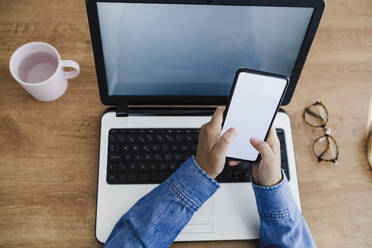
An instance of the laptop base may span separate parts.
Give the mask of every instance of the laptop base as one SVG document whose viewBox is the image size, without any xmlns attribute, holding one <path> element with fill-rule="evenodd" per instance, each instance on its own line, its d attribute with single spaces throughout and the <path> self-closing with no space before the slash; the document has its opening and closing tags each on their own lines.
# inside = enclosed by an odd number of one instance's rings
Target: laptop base
<svg viewBox="0 0 372 248">
<path fill-rule="evenodd" d="M 122 185 L 108 184 L 106 180 L 107 176 L 108 136 L 110 129 L 119 128 L 199 128 L 201 125 L 210 120 L 211 116 L 158 116 L 154 115 L 122 116 L 117 116 L 115 112 L 107 112 L 102 116 L 101 123 L 100 150 L 97 198 L 96 235 L 99 242 L 105 242 L 118 219 L 139 199 L 157 186 L 157 184 L 130 184 Z M 228 240 L 255 239 L 259 238 L 259 219 L 254 194 L 251 183 L 221 183 L 220 189 L 208 200 L 203 205 L 194 215 L 189 223 L 178 236 L 176 241 Z M 273 125 L 277 128 L 284 129 L 286 148 L 288 160 L 288 168 L 290 177 L 289 184 L 295 200 L 298 205 L 299 209 L 301 209 L 293 144 L 290 120 L 289 116 L 284 112 L 278 112 Z"/>
</svg>

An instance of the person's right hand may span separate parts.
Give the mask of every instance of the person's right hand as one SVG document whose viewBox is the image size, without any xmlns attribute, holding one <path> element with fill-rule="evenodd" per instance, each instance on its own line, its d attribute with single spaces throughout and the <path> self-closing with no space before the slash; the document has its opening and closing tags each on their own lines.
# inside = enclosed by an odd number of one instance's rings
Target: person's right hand
<svg viewBox="0 0 372 248">
<path fill-rule="evenodd" d="M 261 156 L 261 160 L 258 164 L 254 164 L 252 170 L 252 176 L 255 184 L 261 185 L 266 187 L 275 185 L 282 180 L 281 163 L 280 147 L 280 143 L 274 128 L 271 128 L 266 142 L 264 141 L 260 141 L 254 138 L 251 138 L 250 143 L 256 150 L 260 152 Z M 232 160 L 228 162 L 230 166 L 235 166 L 240 162 Z"/>
</svg>

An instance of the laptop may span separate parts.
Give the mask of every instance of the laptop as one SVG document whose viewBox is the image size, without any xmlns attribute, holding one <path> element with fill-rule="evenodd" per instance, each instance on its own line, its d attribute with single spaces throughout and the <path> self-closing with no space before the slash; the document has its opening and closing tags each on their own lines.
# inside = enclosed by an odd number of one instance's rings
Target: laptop
<svg viewBox="0 0 372 248">
<path fill-rule="evenodd" d="M 289 87 L 282 103 L 286 105 L 290 102 L 325 6 L 322 0 L 301 0 L 293 1 L 271 0 L 249 0 L 245 1 L 225 0 L 195 0 L 189 1 L 169 0 L 120 1 L 86 0 L 87 10 L 101 102 L 109 107 L 101 116 L 96 219 L 96 237 L 102 244 L 106 241 L 116 222 L 136 201 L 155 188 L 177 169 L 186 159 L 195 154 L 200 126 L 210 120 L 216 106 L 226 104 L 235 73 L 238 68 L 248 68 L 285 75 L 290 78 Z M 229 240 L 258 239 L 260 225 L 254 194 L 250 180 L 251 164 L 243 162 L 235 167 L 227 167 L 216 179 L 222 186 L 196 213 L 178 236 L 176 241 Z M 301 210 L 290 116 L 282 110 L 276 116 L 274 124 L 281 143 L 282 167 L 288 178 L 290 188 L 296 203 Z"/>
</svg>

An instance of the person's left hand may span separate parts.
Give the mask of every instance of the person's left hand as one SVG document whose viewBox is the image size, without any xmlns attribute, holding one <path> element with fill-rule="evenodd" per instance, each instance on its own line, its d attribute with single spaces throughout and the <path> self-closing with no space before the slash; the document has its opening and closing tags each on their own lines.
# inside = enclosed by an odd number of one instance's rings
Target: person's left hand
<svg viewBox="0 0 372 248">
<path fill-rule="evenodd" d="M 213 178 L 216 178 L 223 170 L 226 158 L 226 154 L 228 147 L 236 136 L 237 134 L 236 129 L 232 128 L 228 129 L 221 137 L 222 122 L 223 118 L 224 107 L 218 107 L 215 112 L 210 122 L 206 123 L 201 127 L 200 131 L 198 147 L 197 146 L 196 161 L 199 166 Z"/>
</svg>

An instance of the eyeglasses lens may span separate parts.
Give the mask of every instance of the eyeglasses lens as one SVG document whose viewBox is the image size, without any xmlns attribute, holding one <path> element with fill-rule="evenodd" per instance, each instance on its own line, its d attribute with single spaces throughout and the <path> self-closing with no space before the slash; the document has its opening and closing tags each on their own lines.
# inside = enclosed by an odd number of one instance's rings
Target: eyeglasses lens
<svg viewBox="0 0 372 248">
<path fill-rule="evenodd" d="M 313 149 L 314 154 L 318 159 L 325 160 L 333 160 L 337 158 L 337 146 L 334 139 L 332 137 L 328 136 L 323 136 L 319 138 L 314 142 Z"/>
<path fill-rule="evenodd" d="M 327 111 L 322 104 L 315 104 L 307 108 L 306 109 L 304 115 L 305 121 L 310 125 L 316 127 L 324 125 L 327 123 L 328 117 Z"/>
</svg>

